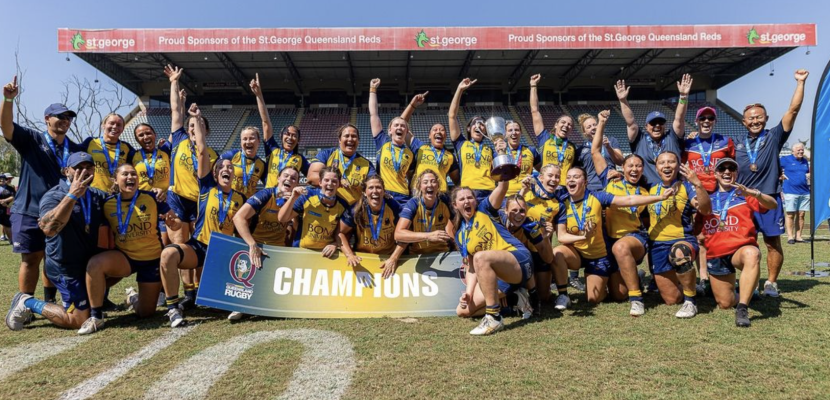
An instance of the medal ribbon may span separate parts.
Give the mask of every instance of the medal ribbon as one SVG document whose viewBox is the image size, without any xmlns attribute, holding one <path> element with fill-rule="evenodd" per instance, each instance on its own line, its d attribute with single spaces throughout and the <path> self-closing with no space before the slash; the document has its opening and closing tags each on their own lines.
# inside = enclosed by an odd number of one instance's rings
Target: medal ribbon
<svg viewBox="0 0 830 400">
<path fill-rule="evenodd" d="M 755 164 L 757 159 L 759 150 L 759 146 L 762 140 L 766 133 L 764 130 L 755 141 L 755 145 L 753 150 L 750 150 L 749 134 L 745 139 L 746 152 L 751 164 Z"/>
<path fill-rule="evenodd" d="M 109 172 L 111 177 L 115 174 L 115 170 L 117 169 L 121 151 L 120 146 L 120 140 L 117 141 L 115 145 L 115 152 L 114 159 L 111 159 L 108 150 L 104 141 L 103 137 L 99 139 L 101 144 L 102 150 L 105 156 Z"/>
<path fill-rule="evenodd" d="M 708 168 L 710 164 L 711 160 L 711 155 L 713 151 L 714 147 L 714 137 L 712 137 L 712 142 L 710 143 L 710 147 L 708 153 L 704 149 L 703 143 L 699 136 L 695 138 L 698 150 L 699 149 L 701 157 L 702 158 L 704 167 Z"/>
<path fill-rule="evenodd" d="M 153 180 L 155 171 L 157 157 L 158 148 L 154 148 L 150 164 L 147 163 L 147 157 L 145 152 L 143 148 L 140 148 L 141 153 L 143 162 L 146 168 L 147 174 L 148 179 Z"/>
<path fill-rule="evenodd" d="M 516 160 L 516 163 L 521 169 L 522 165 L 522 156 L 523 158 L 522 150 L 522 146 L 520 143 L 517 152 L 517 154 L 513 156 L 514 160 Z"/>
<path fill-rule="evenodd" d="M 469 254 L 467 247 L 470 239 L 469 235 L 473 225 L 472 219 L 476 218 L 475 217 L 475 213 L 469 222 L 461 220 L 461 225 L 459 233 L 459 249 L 463 258 L 467 258 Z"/>
<path fill-rule="evenodd" d="M 226 201 L 224 198 L 224 194 L 217 186 L 217 197 L 219 204 L 218 217 L 219 225 L 221 226 L 226 218 L 230 208 L 231 200 L 233 192 L 229 193 Z M 224 206 L 222 205 L 224 200 Z"/>
<path fill-rule="evenodd" d="M 541 197 L 545 199 L 553 199 L 555 194 L 547 191 L 544 187 L 538 176 L 534 177 L 537 183 L 537 188 L 545 195 L 544 197 L 540 196 L 539 197 Z M 537 195 L 538 196 L 538 192 Z"/>
<path fill-rule="evenodd" d="M 397 146 L 390 143 L 390 149 L 393 166 L 396 172 L 400 172 L 403 156 L 405 152 L 405 148 L 402 146 Z M 401 150 L 398 154 L 397 159 L 395 149 Z"/>
<path fill-rule="evenodd" d="M 586 215 L 587 209 L 586 204 L 588 200 L 588 196 L 585 196 L 582 201 L 582 213 L 581 220 L 574 205 L 574 201 L 571 197 L 570 202 L 570 207 L 573 213 L 575 222 L 576 222 L 579 231 L 583 231 L 586 220 Z"/>
<path fill-rule="evenodd" d="M 568 141 L 567 139 L 562 139 L 556 138 L 554 141 L 554 146 L 557 150 L 557 154 L 558 164 L 559 165 L 561 166 L 564 160 L 565 154 L 565 150 L 567 149 Z M 561 140 L 561 146 L 556 146 L 556 144 L 557 140 Z"/>
<path fill-rule="evenodd" d="M 89 190 L 87 190 L 84 197 L 80 199 L 80 202 L 83 214 L 86 227 L 89 227 L 91 220 L 91 195 Z"/>
<path fill-rule="evenodd" d="M 430 208 L 430 217 L 428 220 L 426 216 L 427 210 L 423 197 L 419 198 L 421 205 L 422 218 L 424 221 L 428 221 L 428 226 L 426 232 L 431 232 L 435 216 L 435 211 L 439 202 L 439 201 L 436 197 L 434 205 Z"/>
<path fill-rule="evenodd" d="M 278 160 L 279 158 L 278 167 L 278 173 L 281 172 L 286 165 L 288 161 L 293 155 L 293 151 L 289 153 L 290 152 L 286 152 L 283 148 L 279 151 Z"/>
<path fill-rule="evenodd" d="M 661 141 L 659 145 L 660 146 L 656 145 L 650 135 L 646 134 L 646 139 L 648 143 L 653 156 L 653 160 L 656 161 L 657 158 L 662 151 L 665 143 L 665 141 Z M 655 150 L 656 147 L 656 152 Z"/>
<path fill-rule="evenodd" d="M 253 172 L 256 162 L 252 162 L 250 168 L 246 168 L 247 157 L 240 151 L 242 169 L 243 187 L 248 188 L 248 182 Z"/>
<path fill-rule="evenodd" d="M 122 208 L 122 199 L 120 191 L 117 195 L 117 204 L 116 211 L 118 222 L 118 226 L 117 226 L 119 234 L 125 237 L 127 230 L 129 226 L 129 222 L 134 211 L 135 205 L 138 198 L 140 194 L 139 192 L 135 192 L 129 206 L 125 220 L 122 219 L 123 215 Z"/>
<path fill-rule="evenodd" d="M 58 153 L 56 144 L 52 137 L 47 133 L 49 132 L 44 132 L 44 136 L 49 147 L 52 151 L 56 158 L 60 168 L 62 169 L 66 168 L 68 161 L 69 155 L 68 146 L 65 142 L 61 148 L 63 153 L 60 156 Z"/>
<path fill-rule="evenodd" d="M 338 153 L 339 157 L 341 172 L 345 176 L 346 172 L 350 166 L 353 162 L 357 154 L 357 152 L 354 153 L 349 159 L 348 163 L 346 163 L 344 156 L 344 155 L 341 149 L 338 149 Z"/>
<path fill-rule="evenodd" d="M 624 179 L 623 180 L 623 185 L 627 195 L 631 197 L 631 193 L 629 191 L 628 187 L 629 183 Z M 632 206 L 631 205 L 630 210 L 632 214 L 636 214 L 637 212 L 637 206 Z M 636 185 L 635 193 L 636 195 L 640 195 L 640 187 Z"/>
<path fill-rule="evenodd" d="M 366 207 L 367 217 L 373 243 L 377 243 L 379 239 L 381 231 L 383 220 L 383 215 L 385 211 L 386 201 L 382 200 L 381 208 L 378 215 L 377 224 L 373 224 L 373 215 L 370 207 L 367 203 Z"/>
<path fill-rule="evenodd" d="M 435 157 L 436 165 L 440 168 L 443 157 L 445 153 L 445 149 L 443 148 L 441 149 L 440 156 L 439 154 L 436 149 L 436 148 L 431 145 L 430 146 L 430 147 Z"/>
<path fill-rule="evenodd" d="M 476 146 L 475 142 L 470 142 L 474 149 L 474 155 L 476 162 L 477 165 L 480 165 L 480 162 L 482 154 L 483 143 L 478 143 L 478 146 Z"/>
<path fill-rule="evenodd" d="M 719 220 L 723 223 L 726 219 L 729 207 L 729 205 L 734 197 L 736 191 L 734 188 L 727 194 L 725 203 L 722 208 L 720 202 L 721 197 L 719 192 L 717 196 L 713 196 L 715 201 L 715 208 L 719 214 Z"/>
</svg>

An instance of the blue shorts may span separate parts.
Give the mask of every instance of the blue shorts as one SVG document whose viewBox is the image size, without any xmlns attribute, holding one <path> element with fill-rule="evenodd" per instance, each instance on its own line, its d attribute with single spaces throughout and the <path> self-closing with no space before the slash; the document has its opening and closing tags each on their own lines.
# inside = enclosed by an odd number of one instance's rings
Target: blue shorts
<svg viewBox="0 0 830 400">
<path fill-rule="evenodd" d="M 24 254 L 28 254 L 43 251 L 45 250 L 45 236 L 42 230 L 39 228 L 37 218 L 21 214 L 12 214 L 10 218 L 12 226 L 13 253 Z"/>
<path fill-rule="evenodd" d="M 206 245 L 191 237 L 186 243 L 186 245 L 190 246 L 196 253 L 198 260 L 198 266 L 200 267 L 204 266 L 205 259 L 207 250 L 207 245 Z"/>
<path fill-rule="evenodd" d="M 60 267 L 51 268 L 47 259 L 46 271 L 47 277 L 55 286 L 60 294 L 64 309 L 69 310 L 73 308 L 79 310 L 85 310 L 90 307 L 86 288 L 85 277 L 74 277 L 54 272 L 56 268 L 67 268 L 66 264 Z M 86 266 L 80 266 L 68 267 L 74 270 L 85 270 Z"/>
<path fill-rule="evenodd" d="M 615 273 L 619 272 L 619 268 L 613 256 L 606 256 L 596 259 L 588 259 L 581 256 L 581 268 L 585 268 L 585 275 L 596 275 L 604 277 L 609 277 Z"/>
<path fill-rule="evenodd" d="M 541 255 L 537 252 L 531 252 L 531 255 L 533 263 L 533 273 L 546 272 L 550 272 L 552 268 L 550 264 L 546 263 L 542 260 Z"/>
<path fill-rule="evenodd" d="M 810 198 L 810 194 L 805 194 L 801 195 L 797 194 L 790 194 L 784 193 L 784 210 L 788 212 L 809 211 Z"/>
<path fill-rule="evenodd" d="M 134 260 L 128 257 L 127 256 L 131 270 L 131 274 L 136 274 L 136 282 L 141 283 L 157 283 L 161 282 L 160 273 L 160 259 L 145 261 Z"/>
<path fill-rule="evenodd" d="M 724 256 L 707 260 L 707 270 L 709 275 L 722 276 L 731 274 L 735 274 L 736 271 L 732 263 L 732 259 L 733 255 Z"/>
<path fill-rule="evenodd" d="M 669 261 L 670 250 L 673 244 L 682 241 L 688 242 L 693 248 L 698 255 L 699 251 L 699 246 L 696 237 L 685 237 L 687 238 L 669 241 L 656 242 L 654 241 L 650 242 L 650 248 L 648 254 L 653 274 L 660 274 L 675 270 L 674 266 Z"/>
<path fill-rule="evenodd" d="M 645 249 L 644 256 L 648 254 L 649 248 L 649 241 L 648 234 L 644 231 L 640 230 L 640 231 L 631 232 L 622 237 L 632 237 L 639 241 Z M 614 258 L 612 251 L 613 246 L 617 241 L 621 239 L 616 239 L 607 237 L 605 238 L 607 245 L 607 250 L 609 257 Z M 635 260 L 636 264 L 642 264 L 643 258 Z"/>
<path fill-rule="evenodd" d="M 411 196 L 406 194 L 397 193 L 397 192 L 388 191 L 392 198 L 394 200 L 398 203 L 401 208 L 403 208 L 411 198 Z"/>
<path fill-rule="evenodd" d="M 522 273 L 521 282 L 511 284 L 499 279 L 497 281 L 498 288 L 501 292 L 506 294 L 525 287 L 526 284 L 532 273 L 532 258 L 529 251 L 525 249 L 521 249 L 509 252 L 517 259 Z"/>
<path fill-rule="evenodd" d="M 776 237 L 785 233 L 784 216 L 783 203 L 780 199 L 779 194 L 769 195 L 775 199 L 776 199 L 777 205 L 776 209 L 771 209 L 763 213 L 757 212 L 753 212 L 753 218 L 757 231 L 761 233 L 766 237 Z"/>
<path fill-rule="evenodd" d="M 180 196 L 172 191 L 168 191 L 167 202 L 170 207 L 183 223 L 187 223 L 197 220 L 198 206 L 197 202 L 180 197 Z"/>
<path fill-rule="evenodd" d="M 159 232 L 164 233 L 168 232 L 167 231 L 166 225 L 164 221 L 162 220 L 161 219 L 158 223 L 158 226 Z"/>
</svg>

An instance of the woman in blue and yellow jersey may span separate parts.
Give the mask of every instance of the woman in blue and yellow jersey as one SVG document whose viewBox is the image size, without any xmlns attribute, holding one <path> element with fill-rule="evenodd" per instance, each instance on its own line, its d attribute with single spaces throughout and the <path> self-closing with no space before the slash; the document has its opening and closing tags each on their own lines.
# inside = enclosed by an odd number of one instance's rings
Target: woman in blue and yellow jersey
<svg viewBox="0 0 830 400">
<path fill-rule="evenodd" d="M 104 117 L 101 127 L 101 133 L 98 138 L 88 137 L 81 145 L 81 149 L 92 156 L 95 166 L 95 178 L 90 186 L 108 193 L 112 189 L 114 182 L 116 169 L 121 165 L 131 163 L 135 150 L 127 143 L 120 140 L 120 136 L 123 132 L 125 125 L 124 118 L 114 112 Z"/>
<path fill-rule="evenodd" d="M 637 207 L 611 207 L 606 210 L 605 225 L 607 238 L 613 254 L 619 268 L 621 276 L 628 290 L 628 298 L 631 304 L 630 316 L 642 316 L 645 310 L 642 300 L 642 295 L 637 267 L 642 261 L 647 253 L 648 247 L 648 235 L 640 216 L 645 210 L 645 206 Z M 606 193 L 616 196 L 624 196 L 632 194 L 638 195 L 649 192 L 642 177 L 645 163 L 641 157 L 632 153 L 623 159 L 623 178 L 619 180 L 608 180 L 608 171 L 615 167 L 609 164 L 601 148 L 604 139 L 603 133 L 611 112 L 606 110 L 599 113 L 597 120 L 596 130 L 592 139 L 591 149 L 592 161 Z"/>
<path fill-rule="evenodd" d="M 667 151 L 658 155 L 656 163 L 657 173 L 661 180 L 659 184 L 653 185 L 650 189 L 651 194 L 659 195 L 663 192 L 672 190 L 673 194 L 670 198 L 649 206 L 648 210 L 650 218 L 649 235 L 649 260 L 653 268 L 656 283 L 662 298 L 668 304 L 683 304 L 676 314 L 677 318 L 692 318 L 698 313 L 695 300 L 696 288 L 696 272 L 693 264 L 699 247 L 694 232 L 694 215 L 698 212 L 707 216 L 711 211 L 711 204 L 708 194 L 695 173 L 680 162 L 679 156 L 675 152 Z M 686 181 L 679 181 L 678 169 Z M 677 288 L 682 285 L 682 292 Z"/>
<path fill-rule="evenodd" d="M 415 154 L 415 169 L 414 176 L 419 176 L 424 171 L 428 169 L 435 171 L 439 175 L 440 192 L 445 194 L 448 190 L 447 179 L 448 175 L 455 184 L 460 183 L 460 174 L 453 153 L 445 148 L 445 143 L 447 136 L 446 127 L 440 123 L 436 123 L 429 129 L 429 143 L 424 143 L 413 136 L 410 143 L 410 148 Z M 424 93 L 415 95 L 402 115 L 407 122 L 417 107 L 424 103 L 428 91 Z M 411 183 L 413 193 L 419 186 L 414 178 Z"/>
<path fill-rule="evenodd" d="M 508 144 L 508 151 L 512 156 L 514 161 L 520 168 L 520 173 L 513 179 L 509 181 L 508 196 L 518 193 L 522 188 L 522 183 L 524 179 L 532 176 L 534 170 L 534 166 L 541 160 L 535 148 L 522 145 L 521 140 L 521 128 L 518 122 L 514 121 L 507 121 L 505 126 L 506 128 L 506 133 L 505 137 Z"/>
<path fill-rule="evenodd" d="M 459 83 L 448 112 L 448 119 L 451 139 L 453 143 L 460 171 L 460 185 L 474 190 L 475 197 L 481 201 L 489 195 L 496 185 L 490 176 L 494 153 L 492 148 L 484 142 L 484 134 L 486 130 L 484 118 L 477 116 L 470 119 L 466 127 L 466 136 L 463 136 L 457 118 L 458 111 L 463 93 L 477 81 L 466 78 Z"/>
<path fill-rule="evenodd" d="M 549 300 L 551 293 L 550 289 L 551 283 L 551 265 L 553 261 L 551 238 L 553 231 L 552 222 L 543 220 L 539 221 L 527 217 L 528 206 L 524 198 L 517 193 L 506 198 L 504 211 L 500 211 L 501 221 L 511 234 L 517 239 L 530 251 L 533 264 L 533 275 L 529 281 L 532 288 L 529 292 L 530 302 L 536 315 L 541 314 L 541 302 Z"/>
<path fill-rule="evenodd" d="M 570 169 L 574 164 L 576 159 L 577 153 L 575 144 L 568 140 L 568 134 L 572 131 L 574 123 L 572 118 L 568 115 L 561 115 L 556 122 L 552 133 L 545 127 L 543 119 L 538 106 L 539 101 L 537 91 L 537 86 L 541 78 L 541 74 L 536 74 L 530 77 L 530 96 L 529 100 L 533 124 L 534 132 L 537 138 L 537 150 L 541 158 L 541 165 L 552 163 L 560 166 L 560 183 L 565 182 L 567 174 Z"/>
<path fill-rule="evenodd" d="M 408 147 L 407 141 L 411 142 L 412 138 L 407 120 L 403 117 L 395 117 L 389 122 L 388 131 L 384 131 L 378 112 L 377 90 L 380 84 L 380 79 L 374 78 L 370 83 L 369 105 L 370 123 L 377 152 L 377 163 L 376 168 L 387 187 L 390 194 L 401 207 L 410 199 L 410 194 L 409 180 L 414 170 L 415 162 L 414 154 L 418 150 Z"/>
<path fill-rule="evenodd" d="M 162 244 L 160 236 L 159 225 L 163 221 L 172 226 L 176 226 L 179 222 L 166 203 L 158 201 L 154 193 L 140 189 L 140 178 L 135 168 L 129 164 L 124 164 L 116 170 L 116 182 L 112 190 L 114 194 L 107 198 L 102 208 L 103 215 L 115 237 L 115 250 L 104 251 L 91 258 L 87 266 L 86 283 L 92 315 L 82 328 L 84 334 L 93 333 L 104 326 L 103 311 L 107 280 L 113 278 L 121 279 L 135 273 L 138 286 L 138 294 L 129 296 L 127 300 L 139 317 L 147 317 L 154 313 L 161 286 L 159 267 Z"/>
<path fill-rule="evenodd" d="M 227 151 L 219 157 L 223 159 L 228 159 L 232 161 L 234 166 L 234 172 L 233 189 L 241 193 L 247 197 L 253 196 L 256 192 L 257 182 L 265 182 L 266 167 L 265 163 L 256 155 L 260 145 L 260 132 L 258 128 L 252 126 L 248 126 L 243 128 L 240 134 L 241 142 L 241 148 Z"/>
<path fill-rule="evenodd" d="M 344 200 L 340 199 L 337 195 L 341 179 L 339 171 L 331 167 L 325 167 L 319 171 L 317 179 L 321 184 L 319 189 L 309 189 L 298 186 L 293 189 L 289 198 L 279 211 L 279 221 L 286 224 L 300 216 L 301 226 L 298 230 L 293 245 L 297 247 L 320 251 L 324 257 L 333 258 L 337 249 L 337 240 L 340 219 L 348 207 Z"/>
<path fill-rule="evenodd" d="M 628 195 L 620 196 L 602 192 L 592 192 L 587 189 L 587 174 L 579 167 L 572 167 L 566 176 L 566 186 L 569 196 L 563 203 L 564 211 L 557 223 L 557 237 L 560 244 L 554 250 L 555 262 L 572 270 L 585 269 L 588 302 L 595 304 L 603 301 L 610 292 L 612 299 L 620 301 L 626 298 L 626 289 L 614 257 L 610 254 L 610 246 L 602 230 L 603 222 L 603 209 L 613 206 L 632 207 L 654 203 L 671 195 L 674 191 L 663 191 L 660 196 Z"/>
<path fill-rule="evenodd" d="M 179 269 L 192 270 L 203 266 L 208 245 L 213 232 L 217 232 L 230 236 L 234 234 L 233 217 L 246 201 L 245 196 L 232 189 L 234 167 L 231 160 L 222 159 L 211 166 L 209 153 L 205 138 L 206 129 L 198 107 L 194 102 L 189 109 L 191 120 L 196 124 L 195 131 L 196 150 L 198 158 L 199 191 L 198 214 L 193 235 L 185 244 L 173 244 L 164 248 L 161 258 L 161 271 L 171 327 L 178 327 L 185 321 L 178 305 Z"/>
<path fill-rule="evenodd" d="M 262 128 L 266 157 L 266 177 L 265 188 L 273 188 L 279 186 L 281 173 L 286 167 L 292 167 L 308 176 L 309 161 L 297 151 L 300 138 L 300 129 L 294 125 L 289 125 L 283 128 L 278 139 L 274 137 L 274 129 L 263 95 L 258 74 L 258 72 L 250 83 L 251 90 L 256 97 L 258 110 L 262 123 Z"/>
<path fill-rule="evenodd" d="M 135 127 L 134 132 L 135 138 L 140 147 L 135 153 L 131 161 L 138 175 L 139 183 L 138 189 L 153 193 L 157 201 L 166 203 L 171 170 L 171 156 L 169 141 L 157 146 L 157 134 L 150 124 L 142 123 Z M 158 226 L 162 236 L 162 240 L 165 245 L 170 243 L 166 230 L 166 226 L 163 222 Z"/>
<path fill-rule="evenodd" d="M 451 194 L 451 202 L 455 214 L 451 225 L 447 230 L 454 230 L 453 236 L 463 258 L 463 266 L 466 270 L 466 290 L 461 296 L 457 310 L 458 316 L 469 317 L 480 315 L 483 305 L 485 314 L 479 326 L 470 331 L 470 335 L 488 335 L 503 329 L 504 325 L 500 313 L 501 306 L 499 293 L 515 293 L 520 296 L 520 309 L 525 310 L 530 309 L 525 286 L 532 274 L 532 258 L 527 248 L 500 223 L 498 210 L 504 199 L 509 183 L 502 180 L 483 202 L 478 202 L 472 189 L 465 187 L 456 187 Z M 498 141 L 503 147 L 507 145 L 502 141 Z"/>
<path fill-rule="evenodd" d="M 184 69 L 167 65 L 164 70 L 170 81 L 171 133 L 170 137 L 172 166 L 167 199 L 169 205 L 183 223 L 180 230 L 169 230 L 170 240 L 174 243 L 186 243 L 189 239 L 193 230 L 198 211 L 198 203 L 200 192 L 199 180 L 197 176 L 198 165 L 200 160 L 195 147 L 195 120 L 189 117 L 185 122 L 185 91 L 179 88 L 179 79 Z M 213 149 L 207 148 L 209 162 L 211 166 L 219 158 Z M 205 135 L 209 134 L 210 128 L 208 121 L 202 117 L 205 128 Z"/>
<path fill-rule="evenodd" d="M 359 142 L 359 132 L 356 126 L 349 123 L 338 128 L 339 147 L 320 150 L 311 162 L 307 176 L 311 185 L 321 187 L 320 172 L 324 167 L 332 167 L 341 176 L 337 192 L 337 196 L 346 202 L 349 206 L 354 204 L 362 195 L 363 191 L 361 184 L 367 176 L 375 174 L 375 169 L 371 162 L 360 154 L 357 150 Z"/>
<path fill-rule="evenodd" d="M 446 227 L 452 217 L 451 208 L 448 197 L 440 192 L 439 175 L 433 169 L 426 169 L 415 177 L 416 188 L 414 196 L 403 208 L 395 230 L 395 240 L 402 243 L 408 243 L 410 254 L 431 254 L 449 252 L 451 248 L 452 237 L 446 232 Z"/>
<path fill-rule="evenodd" d="M 401 209 L 395 200 L 386 198 L 384 182 L 378 175 L 371 175 L 364 182 L 365 191 L 362 198 L 346 211 L 340 221 L 339 228 L 339 239 L 341 250 L 347 258 L 348 266 L 357 267 L 363 259 L 355 254 L 355 250 L 366 253 L 388 255 L 388 259 L 383 262 L 380 267 L 383 271 L 382 275 L 384 279 L 391 277 L 395 272 L 398 260 L 406 249 L 406 244 L 396 244 L 394 232 Z M 355 237 L 355 249 L 348 243 L 353 233 Z"/>
</svg>

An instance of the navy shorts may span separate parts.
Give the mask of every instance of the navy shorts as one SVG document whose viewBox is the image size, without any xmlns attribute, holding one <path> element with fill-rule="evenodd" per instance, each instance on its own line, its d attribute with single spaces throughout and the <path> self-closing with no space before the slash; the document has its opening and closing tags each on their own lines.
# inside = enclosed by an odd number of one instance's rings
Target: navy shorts
<svg viewBox="0 0 830 400">
<path fill-rule="evenodd" d="M 48 265 L 49 261 L 47 259 L 46 273 L 48 278 L 55 286 L 60 294 L 64 309 L 68 311 L 73 308 L 79 310 L 85 310 L 90 307 L 86 288 L 85 277 L 74 277 L 54 272 L 58 267 L 52 268 Z M 64 265 L 59 268 L 68 268 L 74 270 L 85 270 L 86 266 L 80 266 L 68 267 Z"/>
<path fill-rule="evenodd" d="M 649 240 L 648 235 L 645 231 L 639 230 L 640 231 L 631 232 L 622 237 L 630 237 L 634 238 L 640 242 L 645 249 L 644 256 L 648 254 L 649 248 Z M 608 243 L 608 251 L 609 257 L 613 258 L 613 254 L 611 250 L 616 242 L 622 238 L 618 239 L 610 238 L 606 237 L 606 243 Z M 635 260 L 636 264 L 642 264 L 643 258 Z"/>
<path fill-rule="evenodd" d="M 198 266 L 200 267 L 204 266 L 205 259 L 207 250 L 207 245 L 206 245 L 191 237 L 185 244 L 189 246 L 196 252 L 198 260 Z"/>
<path fill-rule="evenodd" d="M 732 263 L 732 259 L 733 255 L 729 255 L 711 259 L 707 259 L 707 270 L 709 275 L 722 276 L 731 274 L 735 274 L 736 271 Z"/>
<path fill-rule="evenodd" d="M 615 273 L 619 272 L 619 268 L 613 256 L 607 256 L 596 259 L 588 259 L 581 256 L 581 267 L 585 269 L 585 275 L 596 275 L 604 277 L 609 277 Z"/>
<path fill-rule="evenodd" d="M 180 196 L 172 191 L 168 191 L 167 202 L 170 207 L 174 212 L 185 224 L 197 220 L 198 206 L 197 202 L 180 197 Z"/>
<path fill-rule="evenodd" d="M 531 252 L 532 259 L 533 263 L 533 273 L 546 272 L 551 272 L 551 265 L 543 261 L 540 254 L 537 252 Z"/>
<path fill-rule="evenodd" d="M 10 216 L 7 212 L 7 210 L 2 210 L 4 211 L 0 211 L 0 226 L 7 227 L 11 227 L 11 223 Z"/>
<path fill-rule="evenodd" d="M 497 281 L 498 288 L 501 292 L 506 294 L 525 287 L 526 284 L 532 273 L 532 258 L 529 251 L 525 249 L 518 250 L 515 250 L 510 252 L 517 260 L 520 266 L 521 272 L 522 273 L 521 282 L 512 284 L 499 279 Z"/>
<path fill-rule="evenodd" d="M 392 198 L 394 200 L 399 204 L 401 208 L 403 208 L 411 198 L 411 196 L 406 194 L 397 193 L 397 192 L 388 191 Z"/>
<path fill-rule="evenodd" d="M 780 236 L 785 233 L 784 217 L 785 215 L 782 201 L 779 194 L 771 194 L 770 196 L 776 200 L 778 206 L 774 209 L 770 209 L 763 213 L 757 212 L 753 212 L 753 218 L 757 231 L 768 237 L 775 237 Z"/>
<path fill-rule="evenodd" d="M 696 238 L 692 237 L 687 237 L 687 238 L 670 241 L 656 242 L 652 241 L 650 245 L 649 258 L 652 268 L 654 274 L 666 273 L 675 269 L 669 261 L 669 257 L 671 248 L 674 243 L 682 241 L 688 242 L 693 248 L 696 254 L 699 253 L 699 246 Z"/>
<path fill-rule="evenodd" d="M 45 247 L 45 235 L 38 225 L 38 219 L 27 215 L 19 214 L 12 214 L 10 218 L 12 226 L 13 249 L 13 253 L 26 254 L 44 251 Z"/>
<path fill-rule="evenodd" d="M 161 282 L 160 273 L 160 259 L 146 261 L 134 260 L 128 257 L 127 258 L 130 264 L 131 274 L 136 274 L 136 282 L 141 283 L 157 283 Z"/>
</svg>

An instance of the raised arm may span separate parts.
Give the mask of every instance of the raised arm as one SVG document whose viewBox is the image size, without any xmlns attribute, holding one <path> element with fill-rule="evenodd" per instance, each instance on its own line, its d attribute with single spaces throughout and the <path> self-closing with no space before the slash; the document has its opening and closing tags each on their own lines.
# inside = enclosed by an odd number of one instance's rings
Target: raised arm
<svg viewBox="0 0 830 400">
<path fill-rule="evenodd" d="M 169 78 L 170 84 L 170 96 L 171 118 L 171 132 L 174 132 L 178 130 L 183 126 L 184 108 L 185 105 L 180 102 L 179 93 L 179 80 L 183 72 L 182 68 L 171 66 L 169 63 L 164 69 L 165 75 Z"/>
<path fill-rule="evenodd" d="M 380 118 L 378 114 L 378 109 L 377 90 L 381 82 L 380 78 L 375 78 L 370 81 L 370 87 L 369 102 L 368 106 L 370 115 L 370 123 L 373 137 L 377 137 L 383 129 L 383 126 Z"/>
<path fill-rule="evenodd" d="M 459 84 L 452 100 L 448 114 L 448 122 L 452 141 L 456 141 L 461 135 L 461 129 L 457 120 L 457 116 L 460 105 L 460 100 L 461 96 L 468 88 L 474 84 L 478 80 L 471 80 L 468 78 L 464 78 Z"/>
<path fill-rule="evenodd" d="M 291 195 L 286 202 L 280 209 L 278 215 L 278 219 L 280 223 L 286 224 L 297 216 L 297 212 L 293 211 L 293 207 L 295 203 L 300 197 L 306 193 L 306 188 L 301 186 L 297 186 L 292 189 Z"/>
<path fill-rule="evenodd" d="M 19 92 L 19 88 L 17 82 L 17 76 L 15 75 L 12 81 L 4 86 L 3 91 L 4 100 L 0 105 L 0 128 L 6 141 L 11 141 L 13 137 L 14 126 L 13 119 L 13 101 Z"/>
<path fill-rule="evenodd" d="M 509 181 L 499 181 L 495 189 L 491 193 L 488 198 L 492 206 L 496 208 L 500 208 L 506 195 L 509 185 Z"/>
<path fill-rule="evenodd" d="M 806 69 L 800 69 L 795 72 L 795 78 L 797 82 L 796 90 L 793 95 L 788 109 L 782 118 L 782 127 L 785 132 L 790 132 L 793 128 L 797 115 L 800 110 L 803 100 L 805 83 L 809 73 Z"/>
<path fill-rule="evenodd" d="M 532 119 L 533 123 L 534 133 L 538 137 L 545 129 L 543 118 L 539 110 L 539 104 L 537 88 L 538 83 L 541 79 L 541 74 L 533 74 L 530 79 L 530 91 L 529 100 Z"/>
<path fill-rule="evenodd" d="M 428 91 L 421 94 L 416 94 L 412 99 L 409 104 L 404 111 L 401 116 L 407 123 L 410 127 L 405 138 L 406 145 L 411 145 L 414 138 L 414 134 L 411 129 L 411 125 L 410 121 L 415 109 L 424 103 L 425 99 L 429 92 Z"/>
<path fill-rule="evenodd" d="M 604 110 L 598 114 L 597 121 L 597 128 L 592 140 L 591 149 L 591 154 L 597 176 L 607 169 L 607 162 L 602 154 L 602 148 L 604 129 L 607 123 L 607 121 L 610 115 L 610 111 Z"/>
<path fill-rule="evenodd" d="M 211 173 L 211 166 L 209 153 L 205 137 L 205 127 L 201 112 L 196 103 L 192 103 L 188 111 L 189 115 L 194 118 L 196 122 L 194 128 L 198 165 L 197 177 L 203 178 Z"/>
<path fill-rule="evenodd" d="M 40 217 L 37 224 L 47 237 L 53 237 L 60 233 L 69 221 L 76 202 L 75 198 L 80 199 L 84 197 L 88 188 L 94 177 L 94 174 L 84 175 L 85 170 L 75 170 L 72 183 L 67 194 L 59 203 L 56 207 Z"/>
<path fill-rule="evenodd" d="M 687 109 L 688 97 L 693 81 L 693 80 L 689 74 L 684 74 L 681 80 L 677 82 L 677 86 L 679 94 L 678 103 L 673 124 L 673 128 L 677 137 L 682 140 L 685 136 L 685 114 Z"/>
<path fill-rule="evenodd" d="M 624 80 L 618 80 L 614 86 L 620 105 L 621 112 L 625 120 L 627 127 L 627 131 L 629 142 L 633 142 L 638 135 L 639 129 L 635 116 L 628 102 L 627 98 L 629 93 L 630 87 L 626 86 Z"/>
<path fill-rule="evenodd" d="M 260 84 L 258 73 L 255 74 L 255 79 L 251 80 L 249 85 L 251 90 L 256 97 L 257 107 L 261 120 L 263 131 L 263 137 L 264 141 L 270 140 L 273 135 L 273 126 L 266 105 Z"/>
</svg>

